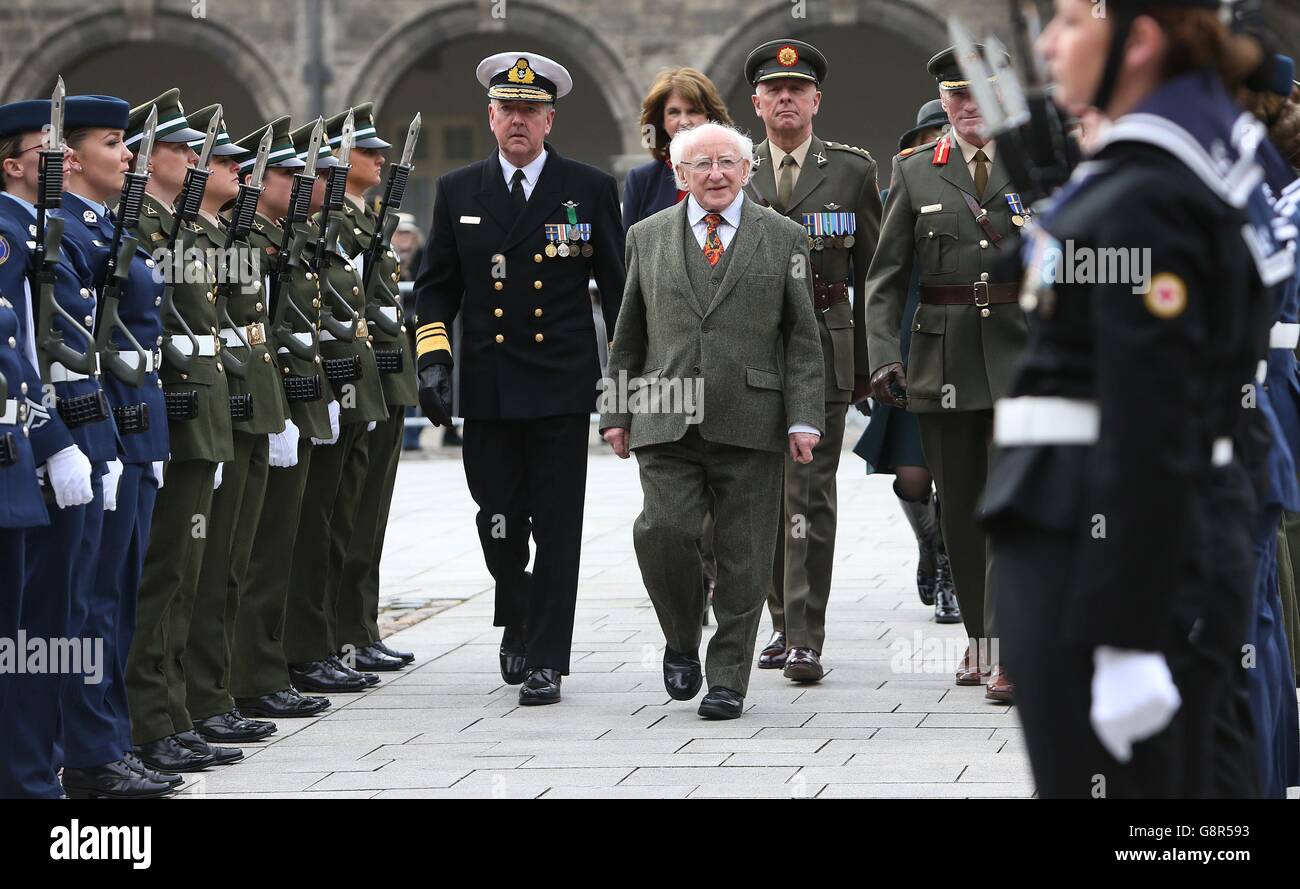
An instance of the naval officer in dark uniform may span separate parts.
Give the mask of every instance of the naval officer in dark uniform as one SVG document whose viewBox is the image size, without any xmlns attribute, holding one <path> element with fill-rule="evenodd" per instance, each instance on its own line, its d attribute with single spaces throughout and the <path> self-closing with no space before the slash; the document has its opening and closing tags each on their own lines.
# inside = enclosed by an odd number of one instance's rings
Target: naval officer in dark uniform
<svg viewBox="0 0 1300 889">
<path fill-rule="evenodd" d="M 604 172 L 560 156 L 545 140 L 555 118 L 555 101 L 571 91 L 572 77 L 559 63 L 530 52 L 510 52 L 491 56 L 478 65 L 477 76 L 489 93 L 488 119 L 500 147 L 487 158 L 439 178 L 428 245 L 417 280 L 417 360 L 422 410 L 437 425 L 450 424 L 452 414 L 450 326 L 459 311 L 463 316 L 459 405 L 455 412 L 464 418 L 464 461 L 469 488 L 479 508 L 477 523 L 486 562 L 496 582 L 495 625 L 505 627 L 500 655 L 503 679 L 521 686 L 520 704 L 557 703 L 562 675 L 568 673 L 579 564 L 589 428 L 601 369 L 588 288 L 592 276 L 598 285 L 607 334 L 613 332 L 624 283 L 624 239 L 615 180 Z M 537 547 L 533 573 L 527 573 L 530 529 Z"/>
</svg>

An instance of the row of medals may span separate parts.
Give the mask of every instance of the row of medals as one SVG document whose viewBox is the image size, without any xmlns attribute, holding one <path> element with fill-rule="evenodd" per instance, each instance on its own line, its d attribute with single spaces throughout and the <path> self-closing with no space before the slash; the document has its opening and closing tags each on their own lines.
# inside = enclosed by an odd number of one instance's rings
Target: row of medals
<svg viewBox="0 0 1300 889">
<path fill-rule="evenodd" d="M 843 236 L 809 236 L 809 241 L 811 249 L 816 250 L 845 248 L 850 249 L 855 245 L 856 239 L 854 235 L 851 234 Z"/>
<path fill-rule="evenodd" d="M 551 258 L 558 257 L 591 257 L 594 251 L 590 243 L 581 241 L 578 237 L 574 237 L 567 242 L 561 242 L 558 246 L 554 243 L 547 243 L 544 253 Z"/>
</svg>

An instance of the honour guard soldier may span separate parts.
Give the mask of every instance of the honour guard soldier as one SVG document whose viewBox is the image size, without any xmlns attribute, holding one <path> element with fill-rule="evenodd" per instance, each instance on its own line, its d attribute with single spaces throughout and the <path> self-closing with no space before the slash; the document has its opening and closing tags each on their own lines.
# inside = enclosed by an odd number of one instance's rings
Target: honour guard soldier
<svg viewBox="0 0 1300 889">
<path fill-rule="evenodd" d="M 974 511 L 987 474 L 994 401 L 1006 393 L 1012 366 L 1026 342 L 1026 324 L 1015 283 L 997 278 L 1005 240 L 1024 222 L 1024 209 L 993 143 L 980 134 L 983 123 L 952 47 L 934 56 L 928 65 L 953 128 L 934 144 L 895 158 L 879 244 L 867 280 L 868 350 L 872 366 L 872 393 L 879 400 L 917 413 L 924 453 L 943 505 L 941 524 L 963 620 L 971 643 L 956 674 L 957 685 L 981 685 L 989 667 L 987 698 L 997 701 L 1010 701 L 1012 685 L 996 663 L 988 664 L 985 652 L 997 637 L 992 602 L 985 604 L 985 581 L 993 571 Z M 911 324 L 912 334 L 906 372 L 900 360 L 900 324 L 914 268 L 919 269 L 920 303 Z"/>
<path fill-rule="evenodd" d="M 59 453 L 51 454 L 41 471 L 58 483 L 64 467 L 82 466 L 94 499 L 80 504 L 61 484 L 55 484 L 49 525 L 27 531 L 26 577 L 23 585 L 34 594 L 25 596 L 19 625 L 29 638 L 74 638 L 74 614 L 79 625 L 94 577 L 104 507 L 101 480 L 117 454 L 115 430 L 97 374 L 93 338 L 95 307 L 92 275 L 79 249 L 72 243 L 62 244 L 50 229 L 59 212 L 44 202 L 51 188 L 60 193 L 64 161 L 62 141 L 64 97 L 60 83 L 53 100 L 26 101 L 0 107 L 0 234 L 8 245 L 0 271 L 0 293 L 13 295 L 31 315 L 41 386 L 29 393 L 56 422 L 46 424 L 42 441 L 57 433 Z M 72 678 L 52 673 L 22 675 L 16 682 L 4 721 L 13 733 L 8 750 L 11 769 L 0 785 L 0 796 L 59 799 L 63 794 L 51 756 L 58 745 L 60 725 L 60 684 Z M 48 147 L 42 128 L 59 143 Z M 61 357 L 81 371 L 58 361 Z"/>
<path fill-rule="evenodd" d="M 382 243 L 389 207 L 382 218 L 364 199 L 366 192 L 380 184 L 385 155 L 391 144 L 376 134 L 372 102 L 353 107 L 356 140 L 347 183 L 340 239 L 344 252 L 362 272 L 366 296 L 366 310 L 380 380 L 389 416 L 368 433 L 368 464 L 358 490 L 345 479 L 345 497 L 356 497 L 344 509 L 355 517 L 351 540 L 341 537 L 342 522 L 331 527 L 330 599 L 335 603 L 335 639 L 344 651 L 348 652 L 356 669 L 367 671 L 396 671 L 415 658 L 411 653 L 391 651 L 381 640 L 378 626 L 380 562 L 400 453 L 407 407 L 418 404 L 414 361 L 409 346 L 398 287 L 401 267 L 391 247 Z M 341 143 L 346 112 L 325 122 L 331 145 Z M 365 267 L 379 256 L 374 269 Z"/>
<path fill-rule="evenodd" d="M 489 93 L 488 119 L 499 146 L 488 158 L 444 175 L 438 180 L 429 241 L 415 286 L 418 303 L 417 344 L 421 408 L 436 426 L 452 423 L 450 327 L 458 312 L 463 316 L 458 414 L 464 417 L 464 460 L 468 486 L 479 508 L 477 526 L 487 566 L 497 584 L 494 624 L 505 628 L 499 658 L 504 681 L 521 686 L 520 704 L 545 704 L 559 701 L 561 676 L 568 673 L 578 578 L 590 418 L 600 374 L 598 343 L 587 289 L 593 275 L 598 286 L 607 333 L 612 335 L 624 284 L 624 241 L 615 180 L 604 172 L 560 156 L 545 140 L 555 118 L 555 101 L 571 91 L 572 79 L 563 66 L 536 53 L 510 51 L 481 61 L 476 74 Z M 528 574 L 530 528 L 537 547 L 533 571 Z"/>
<path fill-rule="evenodd" d="M 239 198 L 238 213 L 257 201 L 257 190 L 241 193 L 239 161 L 244 149 L 232 143 L 222 124 L 211 150 L 211 170 L 197 221 L 200 232 L 195 245 L 220 257 L 215 291 L 222 359 L 230 392 L 233 458 L 222 465 L 222 480 L 213 500 L 187 647 L 183 658 L 187 707 L 197 732 L 208 741 L 243 742 L 260 740 L 275 731 L 275 724 L 242 718 L 229 691 L 231 640 L 266 485 L 270 435 L 284 431 L 284 403 L 278 372 L 265 341 L 269 321 L 260 264 L 252 267 L 246 258 L 253 253 L 244 234 L 231 235 L 231 221 L 219 218 L 221 209 Z M 195 129 L 204 131 L 221 112 L 221 105 L 211 105 L 187 117 Z M 192 150 L 202 150 L 202 139 L 191 143 Z"/>
<path fill-rule="evenodd" d="M 280 117 L 239 140 L 241 172 L 251 176 L 258 146 L 268 128 L 273 136 L 262 196 L 249 242 L 261 251 L 271 281 L 269 341 L 275 353 L 287 415 L 284 433 L 269 435 L 269 473 L 231 644 L 231 690 L 241 714 L 279 719 L 313 716 L 330 706 L 327 699 L 302 695 L 291 682 L 283 644 L 289 577 L 284 564 L 285 553 L 292 553 L 315 441 L 332 441 L 337 435 L 337 407 L 323 377 L 318 338 L 320 287 L 312 267 L 314 243 L 307 221 L 320 204 L 324 188 L 293 145 L 289 117 Z M 300 219 L 294 218 L 294 197 L 305 197 Z"/>
<path fill-rule="evenodd" d="M 350 218 L 342 210 L 346 203 L 340 181 L 337 206 L 331 206 L 332 188 L 326 184 L 322 207 L 312 221 L 317 241 L 313 267 L 321 285 L 320 336 L 322 362 L 339 408 L 339 432 L 336 440 L 313 454 L 294 547 L 284 640 L 284 648 L 294 686 L 311 691 L 357 691 L 379 681 L 376 673 L 358 671 L 338 656 L 341 646 L 335 635 L 335 601 L 330 597 L 331 539 L 349 540 L 356 517 L 354 511 L 368 462 L 368 432 L 388 415 L 365 310 L 360 271 L 345 254 L 340 232 Z M 323 142 L 314 161 L 305 157 L 315 124 L 299 128 L 292 137 L 305 163 L 315 163 L 316 173 L 330 183 L 340 162 Z M 354 132 L 349 131 L 340 142 L 339 156 L 349 163 Z"/>
<path fill-rule="evenodd" d="M 127 681 L 133 737 L 141 759 L 150 767 L 169 772 L 192 771 L 237 760 L 243 753 L 232 748 L 210 748 L 194 730 L 186 705 L 183 665 L 215 487 L 219 482 L 219 465 L 233 458 L 228 387 L 219 349 L 214 270 L 196 244 L 200 231 L 194 223 L 204 170 L 189 172 L 197 157 L 188 143 L 205 136 L 188 125 L 177 89 L 172 89 L 132 110 L 127 135 L 127 147 L 138 146 L 149 111 L 156 108 L 159 122 L 139 231 L 141 240 L 166 264 L 161 274 L 160 303 L 165 331 L 160 341 L 163 358 L 160 374 L 165 390 L 171 453 L 156 504 L 139 596 L 136 635 L 127 664 Z"/>
<path fill-rule="evenodd" d="M 787 458 L 784 471 L 784 511 L 774 564 L 772 592 L 768 602 L 775 632 L 758 659 L 761 668 L 783 668 L 786 678 L 812 683 L 821 679 L 826 610 L 831 586 L 836 524 L 836 478 L 848 406 L 866 396 L 869 379 L 867 363 L 864 283 L 879 233 L 881 210 L 876 163 L 867 151 L 840 143 L 824 141 L 813 133 L 813 119 L 818 110 L 829 63 L 818 49 L 801 41 L 780 38 L 755 48 L 746 59 L 745 73 L 754 90 L 753 107 L 765 124 L 767 138 L 755 148 L 749 195 L 805 226 L 809 236 L 814 300 L 823 354 L 826 413 L 825 429 L 811 463 L 801 464 Z"/>
<path fill-rule="evenodd" d="M 103 677 L 100 683 L 69 682 L 64 692 L 64 787 L 69 796 L 153 797 L 182 782 L 178 775 L 163 775 L 146 767 L 133 751 L 125 672 L 136 624 L 137 597 L 163 463 L 170 452 L 165 399 L 158 373 L 158 340 L 163 331 L 158 301 L 162 291 L 155 278 L 156 264 L 144 243 L 121 255 L 126 268 L 118 264 L 114 245 L 136 234 L 112 208 L 127 191 L 139 190 L 125 174 L 132 154 L 124 142 L 130 105 L 116 97 L 74 96 L 67 99 L 64 139 L 69 149 L 61 212 L 64 244 L 74 244 L 86 259 L 98 289 L 96 342 L 102 374 L 100 380 L 112 410 L 121 469 L 120 478 L 103 477 L 105 508 L 95 580 L 78 636 L 105 639 Z M 147 169 L 133 169 L 133 174 L 147 175 Z"/>
</svg>

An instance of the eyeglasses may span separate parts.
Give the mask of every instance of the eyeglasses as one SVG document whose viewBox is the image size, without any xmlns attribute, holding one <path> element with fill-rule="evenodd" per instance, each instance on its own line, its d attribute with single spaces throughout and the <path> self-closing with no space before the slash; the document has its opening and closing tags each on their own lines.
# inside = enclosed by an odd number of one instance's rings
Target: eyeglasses
<svg viewBox="0 0 1300 889">
<path fill-rule="evenodd" d="M 724 157 L 715 160 L 709 159 L 702 159 L 682 164 L 689 170 L 698 174 L 709 174 L 715 164 L 721 172 L 728 173 L 734 171 L 742 163 L 738 158 Z"/>
</svg>

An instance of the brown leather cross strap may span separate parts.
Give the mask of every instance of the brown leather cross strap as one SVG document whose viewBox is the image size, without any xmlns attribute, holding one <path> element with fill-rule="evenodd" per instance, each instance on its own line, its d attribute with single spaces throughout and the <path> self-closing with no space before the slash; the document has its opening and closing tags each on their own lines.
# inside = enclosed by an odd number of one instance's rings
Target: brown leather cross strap
<svg viewBox="0 0 1300 889">
<path fill-rule="evenodd" d="M 988 212 L 981 207 L 969 194 L 962 192 L 963 197 L 975 220 L 984 232 L 987 238 L 995 248 L 999 249 L 1004 237 L 995 230 L 990 221 Z"/>
<path fill-rule="evenodd" d="M 970 305 L 982 307 L 992 305 L 1019 303 L 1019 287 L 1012 283 L 991 284 L 987 282 L 976 282 L 968 285 L 920 285 L 920 300 L 924 303 L 934 305 Z"/>
<path fill-rule="evenodd" d="M 813 297 L 814 307 L 819 311 L 824 312 L 831 306 L 839 303 L 848 301 L 848 284 L 844 282 L 834 283 L 826 283 L 819 280 L 814 280 Z"/>
</svg>

